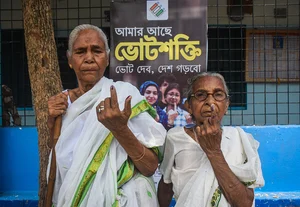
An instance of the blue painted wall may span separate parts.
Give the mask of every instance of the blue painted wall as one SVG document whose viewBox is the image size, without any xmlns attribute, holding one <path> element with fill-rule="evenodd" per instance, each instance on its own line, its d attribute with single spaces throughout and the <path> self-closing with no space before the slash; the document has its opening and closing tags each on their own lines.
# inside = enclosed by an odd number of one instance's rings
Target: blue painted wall
<svg viewBox="0 0 300 207">
<path fill-rule="evenodd" d="M 261 158 L 263 174 L 266 182 L 265 186 L 260 190 L 263 191 L 300 191 L 300 179 L 297 178 L 300 171 L 300 125 L 284 125 L 280 126 L 259 126 L 243 127 L 245 131 L 251 133 L 260 143 L 259 153 Z M 260 191 L 258 188 L 257 191 Z"/>
<path fill-rule="evenodd" d="M 300 179 L 297 178 L 300 171 L 300 125 L 277 125 L 275 126 L 243 126 L 244 130 L 252 134 L 260 143 L 259 153 L 261 158 L 263 173 L 266 182 L 265 187 L 256 190 L 256 192 L 300 192 Z M 3 196 L 3 192 L 37 192 L 38 188 L 38 152 L 37 131 L 35 127 L 29 128 L 0 128 L 0 201 L 1 199 L 1 191 Z M 299 199 L 299 194 L 294 194 L 296 199 Z M 271 194 L 271 198 L 274 200 L 278 194 L 276 194 L 274 198 Z"/>
<path fill-rule="evenodd" d="M 38 175 L 39 171 L 38 162 L 38 148 L 37 129 L 32 127 L 17 128 L 0 128 L 0 192 L 7 191 L 37 191 L 38 187 Z"/>
</svg>

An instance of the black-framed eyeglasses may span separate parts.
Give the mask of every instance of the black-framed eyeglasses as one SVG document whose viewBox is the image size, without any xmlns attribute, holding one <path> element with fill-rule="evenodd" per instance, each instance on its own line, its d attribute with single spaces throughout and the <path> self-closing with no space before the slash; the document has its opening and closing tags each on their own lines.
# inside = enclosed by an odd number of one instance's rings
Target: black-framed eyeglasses
<svg viewBox="0 0 300 207">
<path fill-rule="evenodd" d="M 190 97 L 193 97 L 200 101 L 203 101 L 207 99 L 208 95 L 212 95 L 215 100 L 218 101 L 222 101 L 229 97 L 228 96 L 225 92 L 220 90 L 221 91 L 217 91 L 213 93 L 210 93 L 206 91 L 198 91 L 190 95 Z"/>
</svg>

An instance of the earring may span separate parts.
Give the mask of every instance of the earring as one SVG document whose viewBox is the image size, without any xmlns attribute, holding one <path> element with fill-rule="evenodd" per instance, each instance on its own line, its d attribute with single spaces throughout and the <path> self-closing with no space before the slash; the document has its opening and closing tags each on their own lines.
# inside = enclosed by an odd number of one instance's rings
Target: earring
<svg viewBox="0 0 300 207">
<path fill-rule="evenodd" d="M 69 66 L 72 70 L 72 65 L 70 64 L 69 65 Z"/>
</svg>

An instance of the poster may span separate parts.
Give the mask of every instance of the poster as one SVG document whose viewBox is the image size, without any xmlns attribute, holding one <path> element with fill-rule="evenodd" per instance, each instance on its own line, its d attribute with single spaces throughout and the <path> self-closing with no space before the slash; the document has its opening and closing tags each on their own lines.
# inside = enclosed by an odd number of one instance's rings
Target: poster
<svg viewBox="0 0 300 207">
<path fill-rule="evenodd" d="M 184 126 L 192 122 L 191 117 L 184 108 L 183 103 L 185 99 L 184 89 L 187 87 L 187 80 L 202 71 L 206 71 L 207 54 L 206 50 L 207 46 L 207 0 L 147 0 L 145 1 L 133 1 L 111 2 L 111 35 L 110 72 L 109 76 L 116 81 L 118 80 L 130 82 L 137 87 L 147 100 L 158 111 L 157 121 L 161 122 L 167 129 L 177 126 Z M 166 76 L 170 77 L 169 81 L 163 80 Z M 153 83 L 157 85 L 154 87 L 147 87 Z M 150 97 L 146 94 L 151 94 L 157 98 Z"/>
<path fill-rule="evenodd" d="M 172 74 L 175 78 L 174 82 L 178 83 L 180 90 L 180 106 L 184 97 L 184 89 L 186 88 L 188 79 L 201 71 L 206 71 L 207 54 L 206 50 L 207 40 L 207 2 L 203 0 L 149 0 L 145 1 L 133 1 L 111 2 L 111 31 L 110 76 L 112 79 L 126 81 L 131 83 L 139 89 L 145 81 L 152 81 L 156 83 L 160 86 L 161 78 L 165 74 Z M 165 100 L 165 93 L 160 91 L 159 98 Z M 166 101 L 164 100 L 164 104 L 159 105 L 162 109 L 166 107 Z"/>
</svg>

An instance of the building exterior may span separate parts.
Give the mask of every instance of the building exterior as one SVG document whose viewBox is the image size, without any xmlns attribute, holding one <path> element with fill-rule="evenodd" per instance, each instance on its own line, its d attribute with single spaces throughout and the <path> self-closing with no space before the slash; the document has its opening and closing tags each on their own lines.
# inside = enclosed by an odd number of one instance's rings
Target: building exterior
<svg viewBox="0 0 300 207">
<path fill-rule="evenodd" d="M 241 1 L 229 0 L 208 0 L 208 70 L 220 72 L 224 75 L 230 89 L 231 103 L 230 111 L 224 118 L 224 125 L 278 125 L 300 124 L 300 31 L 299 27 L 300 17 L 300 5 L 299 0 L 245 0 Z M 35 126 L 35 117 L 32 105 L 30 88 L 27 68 L 22 16 L 22 5 L 20 0 L 1 0 L 0 12 L 1 46 L 0 55 L 1 59 L 0 66 L 0 83 L 9 86 L 13 92 L 15 104 L 21 119 L 22 126 Z M 66 54 L 68 33 L 78 24 L 89 23 L 99 26 L 109 35 L 110 29 L 110 0 L 92 0 L 88 1 L 78 0 L 51 0 L 53 21 L 61 73 L 64 88 L 71 88 L 76 86 L 75 74 L 68 68 Z M 241 6 L 234 2 L 244 2 Z M 0 116 L 4 117 L 1 109 Z M 1 102 L 0 107 L 3 108 L 3 102 Z"/>
</svg>

